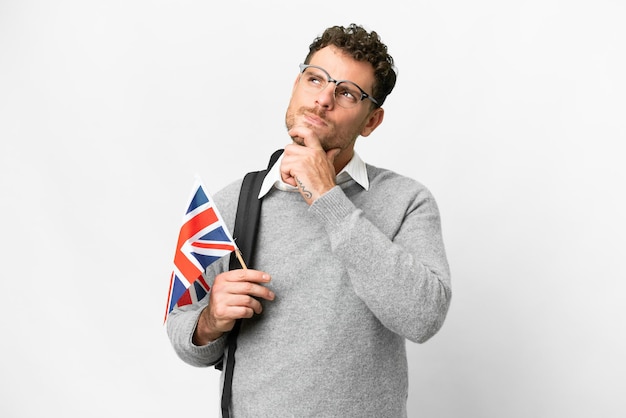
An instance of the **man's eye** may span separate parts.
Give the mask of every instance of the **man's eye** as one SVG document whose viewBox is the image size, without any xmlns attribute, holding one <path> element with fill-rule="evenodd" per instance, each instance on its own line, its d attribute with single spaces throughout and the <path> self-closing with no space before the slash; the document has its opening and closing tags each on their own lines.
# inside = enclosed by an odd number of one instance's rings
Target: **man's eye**
<svg viewBox="0 0 626 418">
<path fill-rule="evenodd" d="M 323 84 L 323 80 L 321 77 L 314 75 L 310 75 L 308 79 L 310 83 L 317 85 L 321 85 Z"/>
<path fill-rule="evenodd" d="M 339 86 L 337 89 L 336 93 L 337 95 L 345 97 L 346 99 L 350 99 L 352 101 L 356 100 L 356 96 L 354 92 L 349 89 Z"/>
</svg>

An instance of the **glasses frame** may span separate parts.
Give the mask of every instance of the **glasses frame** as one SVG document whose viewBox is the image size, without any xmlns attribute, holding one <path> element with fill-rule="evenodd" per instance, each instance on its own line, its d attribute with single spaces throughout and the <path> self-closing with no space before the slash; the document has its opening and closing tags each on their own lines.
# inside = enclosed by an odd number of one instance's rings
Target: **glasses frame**
<svg viewBox="0 0 626 418">
<path fill-rule="evenodd" d="M 324 69 L 318 66 L 301 63 L 299 64 L 300 72 L 302 75 L 307 68 L 314 68 L 319 70 L 323 72 L 326 76 L 328 83 L 335 83 L 335 92 L 337 86 L 341 83 L 347 82 L 353 85 L 358 88 L 361 94 L 359 101 L 360 103 L 366 99 L 370 100 L 377 106 L 379 106 L 378 101 L 371 96 L 367 93 L 359 86 L 355 83 L 349 80 L 337 80 L 331 77 L 328 72 Z M 333 94 L 333 98 L 335 98 L 335 94 Z"/>
</svg>

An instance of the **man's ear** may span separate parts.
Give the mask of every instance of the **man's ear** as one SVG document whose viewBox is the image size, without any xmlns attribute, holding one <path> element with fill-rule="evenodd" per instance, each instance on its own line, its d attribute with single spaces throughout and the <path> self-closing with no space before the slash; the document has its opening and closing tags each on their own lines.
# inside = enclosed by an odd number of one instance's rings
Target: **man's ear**
<svg viewBox="0 0 626 418">
<path fill-rule="evenodd" d="M 366 123 L 362 129 L 360 134 L 362 137 L 366 137 L 370 135 L 382 122 L 384 118 L 384 108 L 376 108 L 370 115 Z"/>
</svg>

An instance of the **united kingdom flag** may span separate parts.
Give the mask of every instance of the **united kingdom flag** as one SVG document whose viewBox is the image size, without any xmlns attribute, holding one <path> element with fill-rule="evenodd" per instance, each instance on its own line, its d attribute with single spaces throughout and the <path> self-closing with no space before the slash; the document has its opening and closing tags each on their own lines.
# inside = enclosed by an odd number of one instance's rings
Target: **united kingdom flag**
<svg viewBox="0 0 626 418">
<path fill-rule="evenodd" d="M 210 289 L 202 274 L 208 266 L 217 260 L 237 249 L 235 244 L 213 201 L 199 177 L 197 177 L 190 198 L 187 210 L 183 218 L 182 226 L 180 230 L 174 258 L 174 267 L 171 274 L 166 311 L 164 321 L 165 322 L 170 312 L 177 306 L 182 306 L 190 304 L 203 298 Z"/>
</svg>

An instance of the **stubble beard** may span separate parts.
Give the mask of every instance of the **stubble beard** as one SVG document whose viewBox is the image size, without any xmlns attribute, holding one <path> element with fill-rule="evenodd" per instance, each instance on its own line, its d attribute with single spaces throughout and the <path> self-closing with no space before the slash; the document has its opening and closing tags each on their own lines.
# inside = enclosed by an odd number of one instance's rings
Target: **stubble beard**
<svg viewBox="0 0 626 418">
<path fill-rule="evenodd" d="M 314 109 L 304 107 L 300 107 L 297 111 L 294 111 L 290 108 L 287 109 L 285 120 L 285 124 L 287 131 L 298 125 L 304 126 L 315 131 L 318 135 L 322 148 L 326 151 L 337 147 L 337 145 L 333 146 L 336 142 L 337 133 L 332 125 L 326 125 L 330 128 L 330 132 L 326 132 L 325 134 L 321 134 L 316 127 L 305 121 L 298 121 L 299 118 L 303 118 L 304 113 L 314 115 L 327 122 L 323 111 L 319 112 Z M 304 146 L 303 139 L 298 137 L 292 137 L 292 140 L 299 145 Z"/>
</svg>

